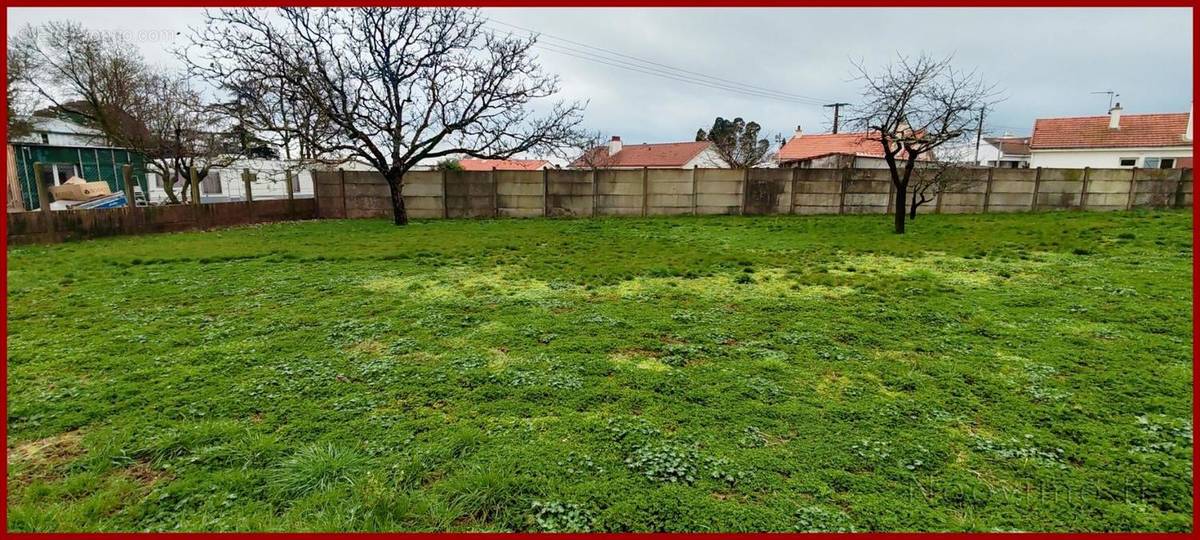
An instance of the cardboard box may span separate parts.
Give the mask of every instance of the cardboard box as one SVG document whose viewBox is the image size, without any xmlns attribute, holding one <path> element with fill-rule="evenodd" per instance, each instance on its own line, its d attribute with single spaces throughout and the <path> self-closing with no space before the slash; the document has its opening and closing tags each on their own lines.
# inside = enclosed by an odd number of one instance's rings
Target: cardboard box
<svg viewBox="0 0 1200 540">
<path fill-rule="evenodd" d="M 73 177 L 59 186 L 50 186 L 49 191 L 54 200 L 59 201 L 69 200 L 70 201 L 84 201 L 103 196 L 110 195 L 111 191 L 107 182 L 101 181 L 90 182 L 76 177 Z"/>
</svg>

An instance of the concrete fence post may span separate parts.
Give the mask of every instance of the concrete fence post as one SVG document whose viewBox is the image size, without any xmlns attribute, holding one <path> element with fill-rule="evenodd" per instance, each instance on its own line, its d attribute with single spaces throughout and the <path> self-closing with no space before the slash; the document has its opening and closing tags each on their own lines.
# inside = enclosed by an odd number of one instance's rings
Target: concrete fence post
<svg viewBox="0 0 1200 540">
<path fill-rule="evenodd" d="M 592 168 L 590 172 L 591 188 L 591 217 L 596 217 L 597 199 L 597 172 L 595 168 Z"/>
<path fill-rule="evenodd" d="M 340 189 L 339 194 L 341 201 L 341 218 L 346 219 L 348 218 L 348 213 L 346 192 L 345 169 L 343 168 L 339 168 L 339 179 Z M 389 201 L 389 207 L 391 207 L 391 201 Z"/>
<path fill-rule="evenodd" d="M 749 166 L 743 169 L 742 185 L 739 210 L 739 215 L 745 215 L 747 211 L 749 184 Z"/>
<path fill-rule="evenodd" d="M 791 170 L 791 191 L 789 195 L 788 206 L 788 214 L 795 214 L 796 210 L 796 202 L 799 180 L 799 168 L 793 167 Z"/>
<path fill-rule="evenodd" d="M 443 219 L 449 219 L 449 206 L 447 184 L 447 170 L 443 167 L 440 171 L 440 180 L 442 193 L 443 211 Z M 343 182 L 343 192 L 344 190 L 344 180 Z"/>
<path fill-rule="evenodd" d="M 1134 207 L 1135 203 L 1137 188 L 1137 174 L 1138 168 L 1134 166 L 1131 171 L 1130 182 L 1130 186 L 1128 190 L 1127 200 L 1125 208 L 1126 210 L 1130 210 Z"/>
<path fill-rule="evenodd" d="M 549 209 L 549 186 L 548 169 L 542 169 L 543 202 L 543 216 L 547 218 L 550 214 Z"/>
<path fill-rule="evenodd" d="M 495 166 L 493 166 L 489 173 L 489 177 L 492 189 L 491 196 L 491 204 L 493 212 L 493 217 L 499 217 L 498 192 L 498 186 Z"/>
<path fill-rule="evenodd" d="M 195 167 L 189 167 L 190 191 L 193 205 L 197 205 L 201 204 L 201 196 L 198 176 Z"/>
<path fill-rule="evenodd" d="M 1083 172 L 1082 184 L 1080 193 L 1079 210 L 1084 211 L 1087 209 L 1087 200 L 1089 191 L 1090 177 L 1090 167 L 1084 167 Z"/>
<path fill-rule="evenodd" d="M 890 214 L 894 212 L 895 202 L 895 186 L 893 182 L 892 183 L 889 178 L 888 185 L 888 196 L 886 208 L 884 213 L 885 215 Z"/>
<path fill-rule="evenodd" d="M 987 171 L 987 177 L 984 196 L 982 212 L 987 214 L 989 210 L 991 197 L 993 189 L 994 172 L 995 168 L 990 166 Z"/>
<path fill-rule="evenodd" d="M 35 162 L 33 166 L 34 182 L 37 190 L 39 205 L 39 209 L 44 215 L 49 215 L 50 210 L 50 197 L 48 189 L 42 177 L 43 167 L 42 162 Z"/>
<path fill-rule="evenodd" d="M 649 200 L 650 193 L 649 192 L 649 183 L 648 168 L 643 166 L 642 171 L 642 203 L 641 216 L 645 218 L 648 214 Z"/>
<path fill-rule="evenodd" d="M 1032 197 L 1031 206 L 1030 210 L 1036 212 L 1039 208 L 1039 203 L 1040 185 L 1042 174 L 1042 167 L 1037 167 L 1035 171 L 1034 187 Z"/>
<path fill-rule="evenodd" d="M 936 198 L 935 207 L 935 213 L 940 214 L 942 213 L 945 191 L 935 191 Z"/>
<path fill-rule="evenodd" d="M 691 171 L 691 188 L 692 194 L 691 207 L 691 212 L 694 217 L 698 212 L 698 194 L 697 171 L 697 167 L 693 167 Z"/>
<path fill-rule="evenodd" d="M 839 185 L 839 197 L 838 214 L 845 214 L 845 208 L 846 192 L 848 188 L 849 180 L 851 173 L 851 168 L 845 167 L 840 170 Z"/>
</svg>

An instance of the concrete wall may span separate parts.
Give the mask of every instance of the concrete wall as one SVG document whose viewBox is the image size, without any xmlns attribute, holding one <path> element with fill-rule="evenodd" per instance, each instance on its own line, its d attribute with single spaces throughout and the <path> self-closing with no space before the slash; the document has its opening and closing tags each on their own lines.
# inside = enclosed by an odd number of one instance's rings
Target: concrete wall
<svg viewBox="0 0 1200 540">
<path fill-rule="evenodd" d="M 602 216 L 819 214 L 824 213 L 888 213 L 896 198 L 887 169 L 717 169 L 682 169 L 499 171 L 480 172 L 424 171 L 406 174 L 403 193 L 411 218 L 461 217 L 581 217 Z M 1025 169 L 979 168 L 968 170 L 960 188 L 936 197 L 921 210 L 930 213 L 1006 212 L 1061 209 L 1113 210 L 1140 207 L 1191 206 L 1192 169 Z M 391 217 L 390 191 L 377 172 L 314 172 L 319 217 Z"/>
<path fill-rule="evenodd" d="M 1193 153 L 1191 147 L 1178 147 L 1176 148 L 1149 148 L 1107 149 L 1089 150 L 1085 149 L 1073 150 L 1031 150 L 1030 167 L 1057 168 L 1120 168 L 1120 158 L 1137 158 L 1136 167 L 1143 167 L 1145 157 L 1172 158 L 1191 158 Z"/>
</svg>

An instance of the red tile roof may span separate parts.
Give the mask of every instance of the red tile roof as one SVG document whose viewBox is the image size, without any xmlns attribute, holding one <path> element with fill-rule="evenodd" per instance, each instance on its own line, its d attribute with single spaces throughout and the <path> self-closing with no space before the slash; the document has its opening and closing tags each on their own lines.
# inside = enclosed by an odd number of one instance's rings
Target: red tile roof
<svg viewBox="0 0 1200 540">
<path fill-rule="evenodd" d="M 1190 146 L 1191 142 L 1184 139 L 1189 113 L 1125 115 L 1121 116 L 1118 129 L 1109 129 L 1109 115 L 1102 116 L 1036 119 L 1030 147 L 1034 149 L 1157 147 L 1172 146 Z"/>
<path fill-rule="evenodd" d="M 500 170 L 540 170 L 550 163 L 545 160 L 521 160 L 511 159 L 507 160 L 499 159 L 478 159 L 468 158 L 457 161 L 464 171 L 481 171 Z"/>
<path fill-rule="evenodd" d="M 884 157 L 882 146 L 878 140 L 871 140 L 865 132 L 856 133 L 820 134 L 811 135 L 807 134 L 792 137 L 779 151 L 778 158 L 780 162 L 789 161 L 807 160 L 832 155 L 851 155 L 869 157 Z"/>
<path fill-rule="evenodd" d="M 619 152 L 609 158 L 607 145 L 594 148 L 588 152 L 589 158 L 581 157 L 572 162 L 571 167 L 586 167 L 590 158 L 592 164 L 615 168 L 626 167 L 682 167 L 710 146 L 711 142 L 703 141 L 689 142 L 624 145 Z"/>
</svg>

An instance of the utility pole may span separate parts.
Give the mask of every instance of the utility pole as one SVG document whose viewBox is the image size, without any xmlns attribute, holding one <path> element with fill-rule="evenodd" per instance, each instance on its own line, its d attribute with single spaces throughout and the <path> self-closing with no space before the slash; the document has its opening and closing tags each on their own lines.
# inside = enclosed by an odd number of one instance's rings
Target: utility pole
<svg viewBox="0 0 1200 540">
<path fill-rule="evenodd" d="M 974 161 L 977 166 L 979 162 L 979 157 L 983 127 L 984 118 L 986 107 L 981 107 L 977 131 L 977 135 Z"/>
<path fill-rule="evenodd" d="M 832 130 L 832 134 L 837 134 L 839 127 L 839 113 L 841 107 L 849 105 L 851 103 L 840 102 L 829 104 L 824 105 L 825 108 L 834 108 L 834 114 Z"/>
</svg>

